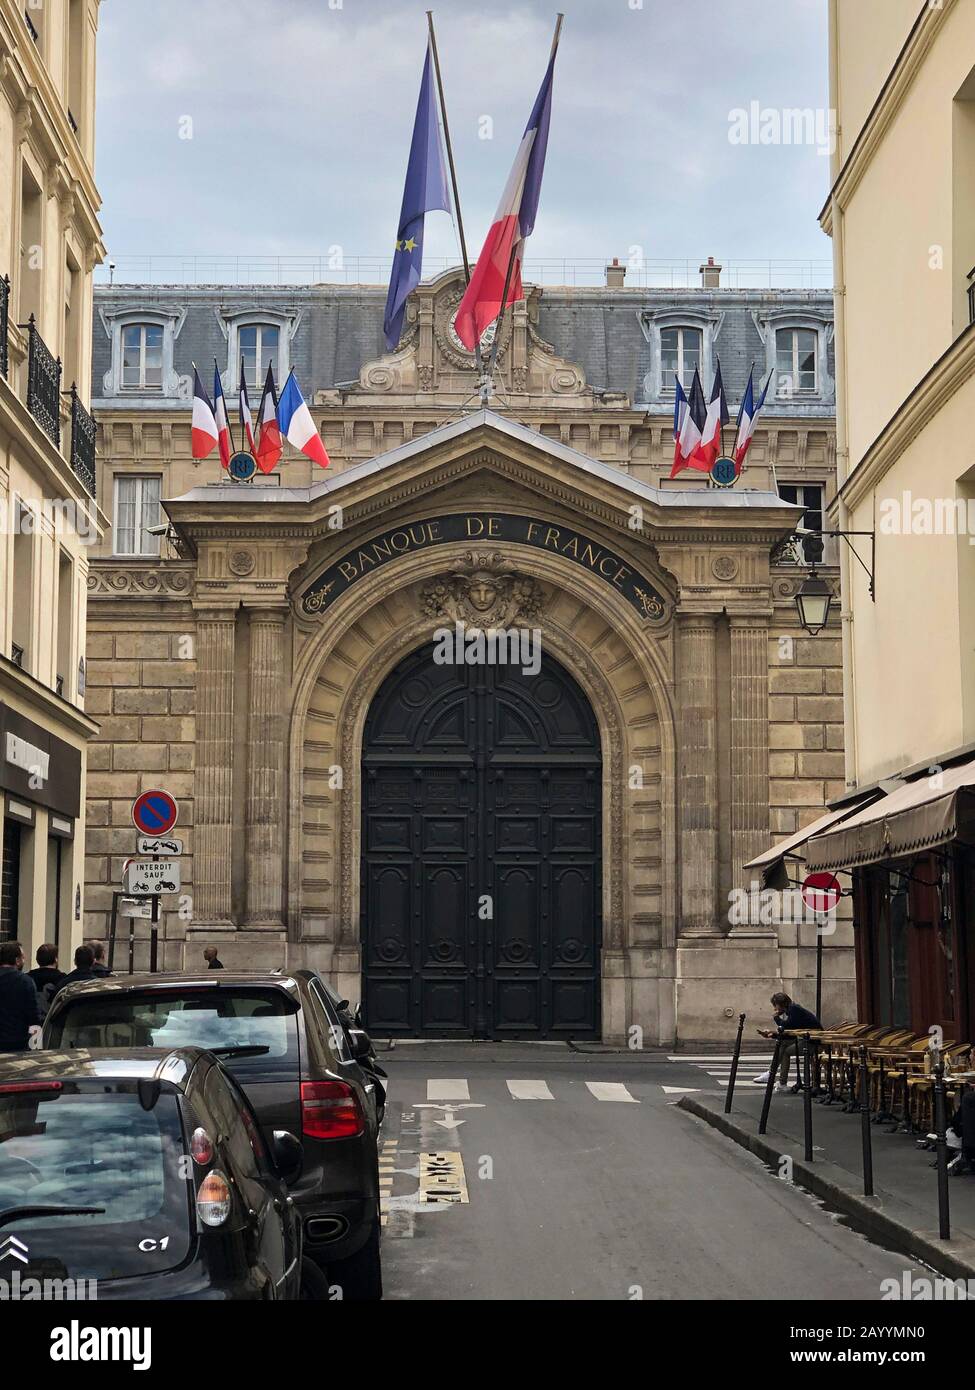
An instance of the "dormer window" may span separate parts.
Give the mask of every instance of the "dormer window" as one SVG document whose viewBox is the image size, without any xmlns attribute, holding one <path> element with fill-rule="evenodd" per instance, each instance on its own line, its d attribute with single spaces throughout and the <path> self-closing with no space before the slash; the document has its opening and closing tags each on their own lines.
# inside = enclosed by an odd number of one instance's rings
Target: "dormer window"
<svg viewBox="0 0 975 1390">
<path fill-rule="evenodd" d="M 819 390 L 818 367 L 818 335 L 815 330 L 806 328 L 782 328 L 776 332 L 776 361 L 777 393 L 780 398 L 787 398 L 802 394 L 809 395 L 816 394 Z"/>
<path fill-rule="evenodd" d="M 703 344 L 703 334 L 700 328 L 678 326 L 660 328 L 660 353 L 662 386 L 665 393 L 673 393 L 675 375 L 685 389 L 689 389 L 695 370 L 700 371 L 702 366 Z"/>
<path fill-rule="evenodd" d="M 246 382 L 249 388 L 259 389 L 263 385 L 269 365 L 273 368 L 276 375 L 280 377 L 279 355 L 280 341 L 280 331 L 277 326 L 266 324 L 252 324 L 239 327 L 239 344 Z"/>
<path fill-rule="evenodd" d="M 129 324 L 121 329 L 122 355 L 121 386 L 123 391 L 134 391 L 142 393 L 161 392 L 163 387 L 163 340 L 164 332 L 162 324 Z"/>
<path fill-rule="evenodd" d="M 186 317 L 186 309 L 134 304 L 130 307 L 98 305 L 98 315 L 111 343 L 111 364 L 102 381 L 102 391 L 105 398 L 124 396 L 151 398 L 187 398 L 190 393 L 190 379 L 176 372 L 174 358 L 176 341 Z"/>
</svg>

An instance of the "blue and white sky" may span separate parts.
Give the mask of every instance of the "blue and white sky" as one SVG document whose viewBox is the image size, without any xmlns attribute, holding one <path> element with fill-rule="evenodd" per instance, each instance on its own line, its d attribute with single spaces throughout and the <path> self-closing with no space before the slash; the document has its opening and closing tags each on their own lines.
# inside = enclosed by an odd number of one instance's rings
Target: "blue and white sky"
<svg viewBox="0 0 975 1390">
<path fill-rule="evenodd" d="M 434 8 L 465 226 L 472 260 L 481 246 L 545 68 L 557 4 L 531 0 L 345 0 L 103 0 L 99 34 L 97 172 L 106 245 L 122 269 L 129 256 L 324 256 L 335 246 L 347 257 L 387 257 L 395 231 L 426 38 L 425 8 Z M 559 0 L 566 14 L 557 68 L 551 133 L 539 216 L 527 259 L 627 258 L 635 245 L 651 260 L 829 259 L 830 248 L 816 221 L 828 190 L 829 158 L 813 145 L 732 144 L 729 113 L 740 107 L 825 109 L 827 101 L 827 0 Z M 458 260 L 456 233 L 445 213 L 428 216 L 426 255 Z M 486 116 L 493 122 L 492 139 L 482 139 Z"/>
</svg>

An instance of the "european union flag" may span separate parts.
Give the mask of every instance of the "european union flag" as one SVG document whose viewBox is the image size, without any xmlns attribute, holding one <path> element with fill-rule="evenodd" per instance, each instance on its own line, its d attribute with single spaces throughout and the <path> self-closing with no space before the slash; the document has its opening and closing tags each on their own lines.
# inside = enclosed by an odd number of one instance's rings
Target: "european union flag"
<svg viewBox="0 0 975 1390">
<path fill-rule="evenodd" d="M 430 47 L 428 43 L 419 96 L 384 320 L 385 340 L 388 351 L 395 349 L 400 339 L 407 297 L 421 280 L 423 234 L 425 212 L 432 210 L 451 210 L 445 163 L 434 96 Z"/>
</svg>

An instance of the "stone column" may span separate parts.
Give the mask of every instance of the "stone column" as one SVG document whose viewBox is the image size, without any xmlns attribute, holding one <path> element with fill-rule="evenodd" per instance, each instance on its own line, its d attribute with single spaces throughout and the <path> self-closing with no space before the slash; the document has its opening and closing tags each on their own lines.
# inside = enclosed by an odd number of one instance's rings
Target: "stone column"
<svg viewBox="0 0 975 1390">
<path fill-rule="evenodd" d="M 193 927 L 232 929 L 231 902 L 233 720 L 235 610 L 197 610 L 197 676 L 194 858 Z"/>
<path fill-rule="evenodd" d="M 246 823 L 247 891 L 245 924 L 247 928 L 283 931 L 284 790 L 285 724 L 284 638 L 287 609 L 256 607 L 249 609 L 250 638 Z"/>
<path fill-rule="evenodd" d="M 731 651 L 730 662 L 731 744 L 731 838 L 733 886 L 747 887 L 748 875 L 742 873 L 742 865 L 769 846 L 768 618 L 764 615 L 731 615 L 729 619 Z"/>
<path fill-rule="evenodd" d="M 681 878 L 680 883 L 679 936 L 715 934 L 716 928 L 718 789 L 716 687 L 715 614 L 680 614 L 678 658 L 678 696 L 679 738 L 677 795 L 679 814 Z"/>
</svg>

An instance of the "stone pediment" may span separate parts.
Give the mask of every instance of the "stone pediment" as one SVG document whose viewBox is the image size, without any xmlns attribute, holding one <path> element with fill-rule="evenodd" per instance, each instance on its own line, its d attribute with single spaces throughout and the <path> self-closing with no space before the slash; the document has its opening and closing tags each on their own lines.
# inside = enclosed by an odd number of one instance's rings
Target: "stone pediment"
<svg viewBox="0 0 975 1390">
<path fill-rule="evenodd" d="M 477 394 L 478 363 L 457 337 L 453 321 L 464 291 L 464 276 L 457 268 L 418 286 L 408 302 L 402 338 L 396 350 L 363 365 L 357 383 L 343 390 L 317 392 L 316 404 L 384 405 L 394 396 L 398 405 L 457 403 Z M 520 406 L 572 406 L 592 410 L 596 400 L 581 368 L 563 358 L 538 333 L 538 308 L 541 291 L 538 286 L 525 286 L 525 297 L 504 315 L 494 384 L 499 401 L 516 402 Z M 485 352 L 493 339 L 494 326 L 486 332 L 481 346 Z"/>
</svg>

